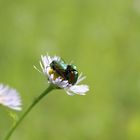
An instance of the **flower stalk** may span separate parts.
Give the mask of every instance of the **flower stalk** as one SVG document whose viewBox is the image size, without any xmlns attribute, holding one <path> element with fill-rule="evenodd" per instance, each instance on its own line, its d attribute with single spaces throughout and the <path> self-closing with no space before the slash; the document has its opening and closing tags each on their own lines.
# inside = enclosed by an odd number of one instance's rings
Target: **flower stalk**
<svg viewBox="0 0 140 140">
<path fill-rule="evenodd" d="M 55 87 L 51 84 L 50 84 L 48 88 L 41 94 L 37 97 L 27 109 L 16 123 L 11 129 L 7 135 L 6 136 L 4 140 L 9 140 L 11 136 L 16 129 L 22 121 L 29 113 L 41 99 L 46 95 L 52 91 Z"/>
<path fill-rule="evenodd" d="M 85 79 L 85 76 L 82 76 L 82 74 L 79 75 L 78 71 L 75 65 L 65 63 L 61 58 L 57 56 L 51 57 L 47 55 L 45 56 L 41 56 L 40 67 L 41 65 L 42 72 L 47 79 L 48 79 L 49 87 L 41 94 L 37 97 L 27 109 L 16 123 L 11 129 L 7 135 L 6 136 L 4 140 L 9 140 L 9 139 L 13 133 L 22 121 L 35 106 L 42 98 L 54 89 L 64 89 L 68 95 L 76 95 L 74 94 L 82 95 L 86 95 L 86 92 L 89 91 L 89 86 L 87 85 L 79 85 L 80 82 Z M 14 109 L 19 109 L 14 107 L 8 106 Z M 36 68 L 40 73 L 40 69 L 39 71 L 35 66 L 35 70 Z M 5 105 L 2 101 L 3 105 Z"/>
</svg>

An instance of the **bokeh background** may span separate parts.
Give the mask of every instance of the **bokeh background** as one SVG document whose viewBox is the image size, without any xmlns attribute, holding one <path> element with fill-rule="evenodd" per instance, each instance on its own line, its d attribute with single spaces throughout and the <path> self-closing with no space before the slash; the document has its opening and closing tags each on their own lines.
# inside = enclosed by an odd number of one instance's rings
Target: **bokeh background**
<svg viewBox="0 0 140 140">
<path fill-rule="evenodd" d="M 43 99 L 21 124 L 12 136 L 10 140 L 99 140 L 140 140 L 140 0 L 117 0 L 115 1 L 109 0 L 26 0 L 22 1 L 16 0 L 0 0 L 0 82 L 4 83 L 16 88 L 21 94 L 23 101 L 23 112 L 28 106 L 48 85 L 46 78 L 34 69 L 33 65 L 39 67 L 40 55 L 48 53 L 51 55 L 59 55 L 68 63 L 72 61 L 78 68 L 79 72 L 83 72 L 87 77 L 82 83 L 89 84 L 90 90 L 86 96 L 69 96 L 62 90 L 58 90 L 54 91 Z M 13 124 L 13 119 L 10 114 L 21 116 L 22 112 L 14 112 L 4 107 L 0 106 L 0 138 L 1 140 Z"/>
</svg>

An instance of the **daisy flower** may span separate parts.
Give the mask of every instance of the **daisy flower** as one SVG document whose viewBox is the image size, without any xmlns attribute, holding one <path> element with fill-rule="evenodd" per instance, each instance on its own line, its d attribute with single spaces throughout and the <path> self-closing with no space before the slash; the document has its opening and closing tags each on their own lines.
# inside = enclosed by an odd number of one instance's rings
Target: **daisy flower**
<svg viewBox="0 0 140 140">
<path fill-rule="evenodd" d="M 12 109 L 20 111 L 21 109 L 21 99 L 18 93 L 15 89 L 11 88 L 8 86 L 6 86 L 2 84 L 0 84 L 0 104 L 4 106 L 6 106 Z"/>
<path fill-rule="evenodd" d="M 61 58 L 57 56 L 51 57 L 47 55 L 45 56 L 41 56 L 40 67 L 41 65 L 42 70 L 44 75 L 47 76 L 48 80 L 49 83 L 54 85 L 57 88 L 64 89 L 68 95 L 73 95 L 77 94 L 81 95 L 85 95 L 85 94 L 89 89 L 90 88 L 86 85 L 78 85 L 81 81 L 85 79 L 85 76 L 81 76 L 83 75 L 81 73 L 78 77 L 78 71 L 77 71 L 75 66 L 74 65 L 66 64 Z M 71 69 L 68 69 L 69 66 L 70 68 L 75 67 L 72 70 L 74 71 L 71 71 Z M 35 68 L 37 69 L 36 66 Z"/>
</svg>

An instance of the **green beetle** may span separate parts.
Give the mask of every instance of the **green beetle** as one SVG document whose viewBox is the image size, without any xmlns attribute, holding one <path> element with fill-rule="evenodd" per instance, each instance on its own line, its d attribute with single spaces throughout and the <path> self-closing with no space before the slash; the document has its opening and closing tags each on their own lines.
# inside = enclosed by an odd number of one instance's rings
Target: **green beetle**
<svg viewBox="0 0 140 140">
<path fill-rule="evenodd" d="M 74 85 L 77 81 L 78 77 L 78 73 L 77 69 L 75 65 L 67 65 L 66 74 L 66 78 L 70 84 Z"/>
<path fill-rule="evenodd" d="M 59 61 L 55 61 L 55 60 L 51 62 L 50 67 L 59 75 L 64 79 L 66 79 L 66 75 L 65 71 L 67 68 L 67 64 L 65 64 L 65 62 L 61 60 Z"/>
<path fill-rule="evenodd" d="M 65 80 L 68 80 L 68 83 L 74 85 L 77 81 L 78 77 L 78 73 L 77 69 L 75 65 L 69 65 L 64 62 L 65 61 L 59 60 L 61 61 L 55 61 L 54 59 L 50 65 L 51 68 L 60 76 Z"/>
</svg>

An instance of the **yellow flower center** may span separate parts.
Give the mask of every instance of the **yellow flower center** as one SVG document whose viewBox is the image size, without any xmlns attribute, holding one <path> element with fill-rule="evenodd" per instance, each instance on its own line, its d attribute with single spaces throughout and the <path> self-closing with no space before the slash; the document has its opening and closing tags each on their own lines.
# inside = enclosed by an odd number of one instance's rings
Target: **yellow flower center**
<svg viewBox="0 0 140 140">
<path fill-rule="evenodd" d="M 53 74 L 54 75 L 53 80 L 54 80 L 59 77 L 62 79 L 65 79 L 63 77 L 59 75 L 56 71 L 51 68 L 50 67 L 48 74 L 49 72 L 49 75 Z"/>
</svg>

